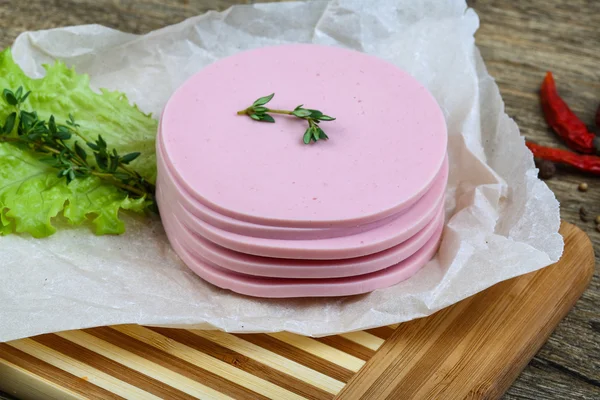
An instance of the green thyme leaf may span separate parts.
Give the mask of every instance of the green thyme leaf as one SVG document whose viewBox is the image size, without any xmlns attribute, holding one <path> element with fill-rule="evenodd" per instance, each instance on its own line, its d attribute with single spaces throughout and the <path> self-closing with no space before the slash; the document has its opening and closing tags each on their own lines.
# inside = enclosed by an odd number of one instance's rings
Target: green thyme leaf
<svg viewBox="0 0 600 400">
<path fill-rule="evenodd" d="M 304 109 L 300 108 L 302 109 L 297 109 L 292 112 L 293 115 L 301 118 L 303 117 L 307 117 L 311 115 L 311 111 L 306 109 Z"/>
<path fill-rule="evenodd" d="M 24 103 L 27 98 L 28 98 L 31 93 L 31 91 L 29 91 L 25 93 L 19 100 L 20 103 Z"/>
<path fill-rule="evenodd" d="M 108 172 L 113 173 L 117 170 L 119 163 L 119 157 L 116 155 L 113 154 L 109 156 L 109 161 Z"/>
<path fill-rule="evenodd" d="M 260 116 L 259 116 L 256 114 L 251 114 L 250 117 L 255 120 L 259 121 L 261 120 Z"/>
<path fill-rule="evenodd" d="M 65 141 L 70 139 L 72 135 L 71 134 L 71 133 L 63 131 L 57 131 L 53 136 L 58 139 L 61 140 Z"/>
<path fill-rule="evenodd" d="M 99 145 L 98 147 L 95 143 L 87 142 L 87 146 L 93 150 L 97 151 L 100 150 Z"/>
<path fill-rule="evenodd" d="M 304 134 L 303 139 L 304 144 L 308 144 L 311 142 L 312 136 L 312 130 L 310 126 L 309 128 L 307 128 Z"/>
<path fill-rule="evenodd" d="M 3 133 L 5 134 L 9 134 L 13 131 L 16 118 L 17 115 L 16 112 L 12 112 L 7 116 L 4 127 L 3 128 Z"/>
<path fill-rule="evenodd" d="M 87 159 L 87 154 L 84 148 L 80 146 L 78 142 L 75 142 L 74 144 L 74 148 L 77 155 L 84 161 L 88 160 Z"/>
<path fill-rule="evenodd" d="M 3 95 L 5 99 L 8 104 L 14 106 L 18 104 L 18 103 L 17 99 L 12 91 L 8 89 L 4 89 L 3 94 Z"/>
<path fill-rule="evenodd" d="M 268 109 L 268 108 L 261 106 L 257 106 L 259 107 L 253 107 L 253 111 L 258 114 L 265 113 Z"/>
<path fill-rule="evenodd" d="M 94 154 L 96 162 L 98 166 L 101 170 L 107 170 L 108 166 L 108 158 L 106 154 L 97 152 L 99 153 Z"/>
<path fill-rule="evenodd" d="M 106 142 L 101 135 L 98 136 L 98 140 L 97 142 L 100 149 L 102 149 L 106 150 L 107 148 L 107 144 Z"/>
<path fill-rule="evenodd" d="M 266 104 L 274 97 L 275 93 L 273 93 L 267 96 L 261 97 L 255 101 L 252 105 L 253 106 L 262 106 Z"/>
<path fill-rule="evenodd" d="M 261 121 L 273 123 L 275 122 L 274 118 L 270 115 L 268 114 L 265 114 L 261 115 Z"/>
<path fill-rule="evenodd" d="M 48 127 L 51 133 L 54 135 L 57 133 L 57 125 L 56 127 L 55 119 L 53 115 L 51 115 L 48 122 Z"/>
<path fill-rule="evenodd" d="M 320 138 L 319 133 L 320 133 L 319 131 L 320 129 L 318 127 L 314 126 L 312 128 L 312 135 L 315 142 L 317 142 L 319 139 Z"/>
<path fill-rule="evenodd" d="M 69 119 L 65 122 L 69 125 L 75 127 L 79 127 L 80 125 L 76 123 L 74 118 L 72 114 L 70 112 L 69 115 Z"/>
<path fill-rule="evenodd" d="M 139 152 L 133 152 L 123 156 L 120 158 L 120 162 L 124 164 L 128 164 L 133 161 L 141 155 L 141 153 Z"/>
<path fill-rule="evenodd" d="M 310 112 L 310 117 L 318 120 L 323 114 L 321 111 L 309 109 L 308 111 Z"/>
</svg>

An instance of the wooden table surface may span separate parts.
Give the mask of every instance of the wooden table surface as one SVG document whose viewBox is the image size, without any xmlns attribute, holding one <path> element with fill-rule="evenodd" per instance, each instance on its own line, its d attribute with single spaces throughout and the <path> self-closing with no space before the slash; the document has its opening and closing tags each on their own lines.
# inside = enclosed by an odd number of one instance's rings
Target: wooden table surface
<svg viewBox="0 0 600 400">
<path fill-rule="evenodd" d="M 541 116 L 537 91 L 546 70 L 553 70 L 560 92 L 575 112 L 587 123 L 592 124 L 594 111 L 600 102 L 600 0 L 551 1 L 545 0 L 516 1 L 510 0 L 473 0 L 468 2 L 478 12 L 482 25 L 475 38 L 492 76 L 496 78 L 506 104 L 506 112 L 514 118 L 525 136 L 545 145 L 559 145 Z M 588 290 L 506 394 L 505 399 L 600 399 L 600 272 L 597 271 Z M 96 23 L 135 33 L 144 33 L 210 10 L 221 10 L 244 0 L 36 0 L 20 1 L 0 0 L 0 47 L 8 46 L 21 31 L 90 23 Z M 580 222 L 579 209 L 583 205 L 593 217 L 600 214 L 600 178 L 580 175 L 560 169 L 557 175 L 547 183 L 560 200 L 562 218 L 583 228 L 592 239 L 597 257 L 600 253 L 600 235 L 593 222 Z M 578 183 L 586 181 L 591 189 L 585 193 L 577 191 Z"/>
</svg>

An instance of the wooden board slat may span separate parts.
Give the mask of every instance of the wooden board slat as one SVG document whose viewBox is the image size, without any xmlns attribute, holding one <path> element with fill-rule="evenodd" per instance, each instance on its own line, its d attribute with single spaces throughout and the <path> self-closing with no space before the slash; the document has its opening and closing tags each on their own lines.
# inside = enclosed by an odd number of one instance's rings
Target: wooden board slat
<svg viewBox="0 0 600 400">
<path fill-rule="evenodd" d="M 581 230 L 565 222 L 560 230 L 565 239 L 565 253 L 558 263 L 542 270 L 500 283 L 430 317 L 401 324 L 359 373 L 353 377 L 339 395 L 338 399 L 356 399 L 360 398 L 381 399 L 482 399 L 498 398 L 502 395 L 547 339 L 557 324 L 567 313 L 588 285 L 593 275 L 595 260 L 590 240 Z"/>
<path fill-rule="evenodd" d="M 0 344 L 0 388 L 24 399 L 53 398 L 93 399 L 103 398 L 300 399 L 431 399 L 496 398 L 501 396 L 572 306 L 588 284 L 593 273 L 594 257 L 590 241 L 580 229 L 566 223 L 560 228 L 566 243 L 565 253 L 559 262 L 545 269 L 506 281 L 428 317 L 393 326 L 315 339 L 286 333 L 268 334 L 231 334 L 220 332 L 129 326 L 103 327 L 51 334 Z"/>
</svg>

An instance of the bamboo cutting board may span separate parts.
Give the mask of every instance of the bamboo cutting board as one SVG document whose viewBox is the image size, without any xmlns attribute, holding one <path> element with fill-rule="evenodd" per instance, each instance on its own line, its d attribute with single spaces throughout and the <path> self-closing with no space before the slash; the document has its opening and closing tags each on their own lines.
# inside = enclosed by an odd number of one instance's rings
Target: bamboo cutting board
<svg viewBox="0 0 600 400">
<path fill-rule="evenodd" d="M 503 282 L 429 317 L 393 326 L 316 339 L 286 333 L 266 334 L 229 334 L 221 332 L 126 326 L 103 327 L 51 334 L 0 344 L 0 388 L 20 398 L 45 399 L 268 399 L 430 399 L 497 398 L 506 390 L 579 297 L 590 281 L 594 267 L 594 253 L 588 237 L 573 225 L 564 223 L 561 228 L 566 244 L 563 259 L 548 268 Z"/>
</svg>

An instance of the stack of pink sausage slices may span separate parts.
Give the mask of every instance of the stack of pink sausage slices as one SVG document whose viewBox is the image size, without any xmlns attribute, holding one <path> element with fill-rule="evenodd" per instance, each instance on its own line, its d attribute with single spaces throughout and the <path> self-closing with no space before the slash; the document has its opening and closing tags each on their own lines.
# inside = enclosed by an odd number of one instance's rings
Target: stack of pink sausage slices
<svg viewBox="0 0 600 400">
<path fill-rule="evenodd" d="M 340 296 L 364 293 L 393 285 L 412 276 L 436 253 L 444 225 L 444 197 L 449 169 L 446 152 L 447 132 L 444 117 L 433 96 L 415 79 L 392 64 L 360 52 L 316 45 L 285 45 L 246 51 L 213 63 L 185 82 L 170 98 L 161 118 L 157 140 L 158 177 L 156 193 L 162 220 L 172 246 L 188 267 L 210 283 L 245 295 L 280 298 L 287 297 Z M 303 137 L 309 122 L 304 118 L 266 111 L 276 122 L 258 121 L 236 112 L 250 106 L 256 99 L 274 92 L 275 96 L 264 107 L 275 110 L 294 110 L 298 105 L 319 110 L 336 119 L 319 123 L 330 139 L 305 144 Z"/>
</svg>

